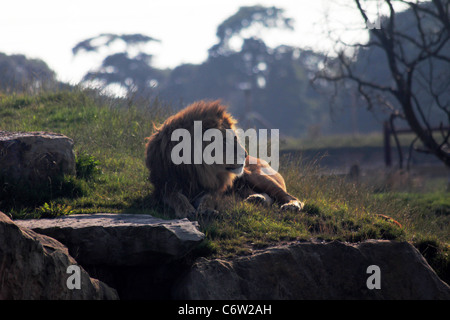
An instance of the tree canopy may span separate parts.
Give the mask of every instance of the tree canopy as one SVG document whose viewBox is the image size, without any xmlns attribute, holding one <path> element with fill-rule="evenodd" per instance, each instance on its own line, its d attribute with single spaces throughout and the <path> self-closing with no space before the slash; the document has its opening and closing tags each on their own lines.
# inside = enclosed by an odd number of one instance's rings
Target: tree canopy
<svg viewBox="0 0 450 320">
<path fill-rule="evenodd" d="M 330 84 L 323 82 L 315 82 L 315 91 L 310 81 L 325 65 L 329 72 L 339 72 L 339 57 L 331 59 L 320 53 L 285 45 L 270 48 L 264 40 L 264 30 L 273 29 L 282 32 L 292 30 L 294 26 L 293 20 L 285 15 L 284 10 L 276 7 L 250 6 L 244 7 L 218 25 L 216 32 L 218 41 L 209 50 L 207 60 L 200 64 L 182 64 L 170 70 L 161 70 L 152 65 L 152 53 L 145 50 L 145 44 L 160 41 L 147 35 L 135 34 L 103 34 L 80 42 L 73 49 L 74 55 L 83 52 L 100 52 L 102 48 L 108 48 L 119 41 L 125 44 L 123 50 L 107 55 L 100 66 L 86 74 L 83 80 L 98 80 L 106 86 L 113 84 L 119 85 L 129 92 L 156 95 L 181 107 L 198 99 L 222 99 L 240 119 L 241 123 L 251 119 L 251 126 L 279 128 L 282 134 L 298 136 L 313 132 L 320 133 L 378 132 L 382 126 L 383 112 L 379 118 L 374 118 L 371 112 L 359 107 L 363 101 L 356 85 L 343 86 L 336 95 L 335 108 L 331 109 L 327 95 L 332 94 Z M 347 66 L 363 75 L 367 79 L 377 80 L 384 85 L 394 81 L 387 68 L 386 57 L 379 46 L 368 46 L 376 40 L 375 34 L 371 31 L 369 43 L 361 46 Z M 413 6 L 405 12 L 395 12 L 396 25 L 402 30 L 404 46 L 396 55 L 412 56 L 415 51 L 410 47 L 415 43 L 411 40 L 421 38 L 421 33 L 411 33 L 409 26 L 417 25 Z M 436 89 L 443 91 L 447 82 L 445 62 L 435 62 L 443 65 L 434 72 L 431 81 L 440 84 Z M 422 19 L 424 34 L 433 29 L 433 25 Z M 424 63 L 420 73 L 425 76 L 430 74 Z M 430 117 L 441 117 L 431 110 Z M 382 18 L 385 27 L 387 18 Z M 418 95 L 418 101 L 425 98 Z M 376 112 L 378 108 L 372 108 L 372 112 Z M 390 104 L 396 107 L 395 101 Z M 334 116 L 330 116 L 332 109 Z"/>
<path fill-rule="evenodd" d="M 8 92 L 32 91 L 40 88 L 45 85 L 50 85 L 56 82 L 56 74 L 48 66 L 45 62 L 39 59 L 30 59 L 21 54 L 13 55 L 7 55 L 3 53 L 0 53 L 0 90 Z"/>
<path fill-rule="evenodd" d="M 153 55 L 147 53 L 140 48 L 150 42 L 159 42 L 161 41 L 146 35 L 138 34 L 122 34 L 120 35 L 107 33 L 81 41 L 72 48 L 73 55 L 77 55 L 83 52 L 98 52 L 100 49 L 110 47 L 113 43 L 121 42 L 125 44 L 124 50 L 113 53 L 105 57 L 100 67 L 89 72 L 84 76 L 83 81 L 100 81 L 105 87 L 111 85 L 115 84 L 125 88 L 127 92 L 141 93 L 146 92 L 149 88 L 156 87 L 161 80 L 163 72 L 151 66 L 151 62 Z M 138 51 L 133 56 L 131 51 Z"/>
</svg>

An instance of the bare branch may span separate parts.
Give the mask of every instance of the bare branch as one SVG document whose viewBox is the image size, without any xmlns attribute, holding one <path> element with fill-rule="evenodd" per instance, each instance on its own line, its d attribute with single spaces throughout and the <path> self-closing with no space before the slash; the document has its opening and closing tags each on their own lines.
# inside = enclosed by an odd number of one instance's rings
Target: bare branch
<svg viewBox="0 0 450 320">
<path fill-rule="evenodd" d="M 319 77 L 333 82 L 346 81 L 351 81 L 367 103 L 370 109 L 375 107 L 374 102 L 378 102 L 378 106 L 383 106 L 391 113 L 390 122 L 393 127 L 393 119 L 399 116 L 404 117 L 413 131 L 417 134 L 417 139 L 421 140 L 425 147 L 450 167 L 450 153 L 444 149 L 448 146 L 449 132 L 442 132 L 443 141 L 438 143 L 432 135 L 432 126 L 426 114 L 424 104 L 430 108 L 436 106 L 446 114 L 450 123 L 449 96 L 450 80 L 438 78 L 445 73 L 441 66 L 450 63 L 448 51 L 450 44 L 450 31 L 449 6 L 446 1 L 434 0 L 426 4 L 417 1 L 395 0 L 383 0 L 388 9 L 388 14 L 384 21 L 382 28 L 376 28 L 369 31 L 371 35 L 369 42 L 365 44 L 348 44 L 341 40 L 337 42 L 346 48 L 370 50 L 375 47 L 381 49 L 387 60 L 387 66 L 394 84 L 372 81 L 361 72 L 354 68 L 355 63 L 347 58 L 341 50 L 335 62 L 339 64 L 334 67 L 332 72 L 323 72 Z M 415 21 L 414 35 L 408 31 L 402 30 L 396 25 L 397 15 L 394 8 L 394 1 L 408 5 L 410 14 Z M 369 18 L 363 7 L 363 0 L 354 0 L 356 7 L 364 22 L 369 23 Z M 399 112 L 389 100 L 387 94 L 392 95 L 403 111 Z M 430 30 L 430 22 L 434 26 Z M 410 151 L 414 146 L 412 142 Z"/>
</svg>

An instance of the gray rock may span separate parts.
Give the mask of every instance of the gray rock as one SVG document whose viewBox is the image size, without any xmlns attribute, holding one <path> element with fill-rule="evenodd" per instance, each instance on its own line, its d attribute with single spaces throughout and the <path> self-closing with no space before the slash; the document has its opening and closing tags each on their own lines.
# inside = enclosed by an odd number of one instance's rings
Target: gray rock
<svg viewBox="0 0 450 320">
<path fill-rule="evenodd" d="M 100 281 L 91 277 L 68 253 L 68 249 L 59 242 L 53 239 L 17 225 L 3 213 L 0 211 L 0 300 L 6 299 L 19 300 L 49 299 L 53 300 L 68 299 L 118 299 L 117 292 Z M 70 265 L 80 266 L 80 289 L 71 289 L 67 286 L 67 282 L 72 273 L 67 272 Z"/>
<path fill-rule="evenodd" d="M 450 299 L 450 287 L 438 277 L 418 251 L 408 242 L 380 241 L 369 241 L 358 244 L 347 244 L 339 242 L 323 243 L 300 243 L 267 249 L 253 255 L 227 260 L 215 259 L 211 260 L 203 259 L 197 262 L 184 279 L 179 282 L 175 291 L 175 297 L 179 299 L 250 299 L 254 300 L 277 299 Z M 380 267 L 380 289 L 369 289 L 366 282 L 373 275 L 373 271 L 367 270 L 372 264 Z"/>
<path fill-rule="evenodd" d="M 15 221 L 20 225 L 56 239 L 68 247 L 71 254 L 83 265 L 134 266 L 149 266 L 179 259 L 185 255 L 204 239 L 204 234 L 198 230 L 198 223 L 186 219 L 178 220 L 165 220 L 156 218 L 150 215 L 138 214 L 121 214 L 100 213 L 96 214 L 87 214 L 71 215 L 54 219 L 40 219 Z"/>
<path fill-rule="evenodd" d="M 69 174 L 74 175 L 76 170 L 72 139 L 60 134 L 45 132 L 14 132 L 0 131 L 0 176 L 14 182 L 24 182 L 34 184 L 57 178 L 64 174 Z"/>
</svg>

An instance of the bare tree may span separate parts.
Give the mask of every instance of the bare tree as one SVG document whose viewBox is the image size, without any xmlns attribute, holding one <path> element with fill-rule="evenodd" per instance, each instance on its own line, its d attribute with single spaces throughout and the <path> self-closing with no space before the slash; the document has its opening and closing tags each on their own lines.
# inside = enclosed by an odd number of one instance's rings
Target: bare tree
<svg viewBox="0 0 450 320">
<path fill-rule="evenodd" d="M 316 79 L 323 79 L 338 84 L 345 83 L 349 87 L 356 89 L 366 102 L 369 108 L 383 108 L 389 112 L 391 120 L 396 117 L 404 119 L 417 137 L 422 143 L 426 152 L 433 154 L 450 169 L 449 129 L 450 117 L 450 17 L 449 12 L 450 4 L 448 0 L 434 0 L 426 2 L 399 0 L 384 0 L 378 2 L 386 9 L 386 13 L 377 22 L 369 18 L 368 7 L 374 1 L 354 0 L 355 8 L 362 18 L 369 31 L 369 40 L 364 43 L 349 44 L 339 41 L 341 48 L 335 58 L 327 60 L 325 66 L 317 75 Z M 370 65 L 370 71 L 362 66 L 362 61 L 369 63 L 378 54 L 377 65 Z M 406 11 L 399 11 L 398 5 L 405 7 Z M 438 128 L 439 134 L 432 134 Z"/>
</svg>

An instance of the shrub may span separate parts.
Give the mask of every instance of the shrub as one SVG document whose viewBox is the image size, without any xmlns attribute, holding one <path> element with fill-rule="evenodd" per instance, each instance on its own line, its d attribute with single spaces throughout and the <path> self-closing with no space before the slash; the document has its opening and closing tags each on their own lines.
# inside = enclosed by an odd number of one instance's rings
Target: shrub
<svg viewBox="0 0 450 320">
<path fill-rule="evenodd" d="M 100 162 L 90 155 L 85 153 L 83 153 L 76 156 L 76 174 L 77 178 L 79 178 L 87 180 L 91 179 L 100 174 L 101 174 L 101 170 L 99 167 Z"/>
<path fill-rule="evenodd" d="M 45 203 L 36 210 L 36 212 L 40 218 L 53 218 L 55 217 L 67 215 L 72 213 L 72 207 L 64 204 L 55 204 L 55 203 L 51 201 L 50 203 Z"/>
</svg>

